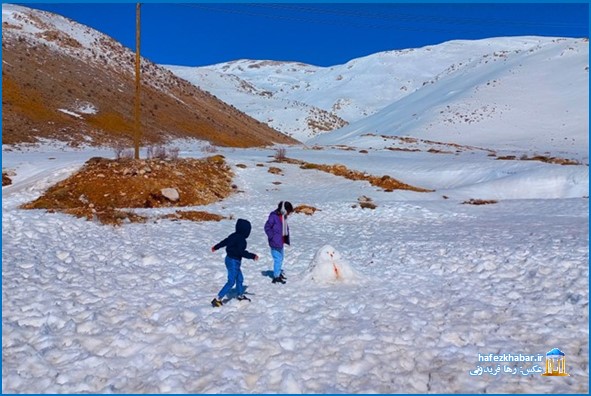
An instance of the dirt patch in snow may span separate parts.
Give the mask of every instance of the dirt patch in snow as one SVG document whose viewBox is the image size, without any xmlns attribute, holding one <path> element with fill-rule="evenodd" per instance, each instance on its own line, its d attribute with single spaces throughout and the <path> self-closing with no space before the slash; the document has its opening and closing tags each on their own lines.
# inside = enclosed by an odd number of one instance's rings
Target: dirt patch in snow
<svg viewBox="0 0 591 396">
<path fill-rule="evenodd" d="M 12 181 L 11 179 L 6 172 L 2 172 L 2 186 L 12 185 Z"/>
<path fill-rule="evenodd" d="M 495 204 L 499 202 L 496 200 L 491 200 L 475 199 L 471 199 L 467 201 L 462 202 L 464 203 L 463 204 L 478 205 L 482 205 Z"/>
<path fill-rule="evenodd" d="M 287 158 L 281 161 L 284 162 L 300 165 L 300 169 L 313 169 L 322 171 L 346 178 L 352 180 L 367 181 L 372 185 L 381 188 L 387 192 L 391 192 L 395 190 L 407 190 L 419 192 L 431 192 L 435 191 L 410 185 L 393 178 L 389 175 L 379 176 L 375 176 L 362 172 L 349 169 L 346 166 L 339 164 L 332 165 L 316 164 L 289 158 Z"/>
<path fill-rule="evenodd" d="M 549 163 L 561 165 L 581 165 L 581 161 L 562 158 L 543 155 L 535 155 L 531 157 L 526 155 L 522 155 L 519 160 L 528 161 L 538 161 L 546 163 Z M 503 156 L 495 158 L 498 160 L 518 160 L 517 158 L 516 156 Z"/>
<path fill-rule="evenodd" d="M 46 209 L 52 211 L 59 211 L 90 219 L 96 219 L 106 224 L 120 224 L 125 221 L 140 222 L 148 220 L 144 216 L 120 209 L 194 206 L 211 204 L 227 197 L 234 191 L 232 184 L 233 173 L 221 154 L 203 159 L 183 159 L 167 160 L 157 159 L 145 160 L 123 159 L 115 160 L 96 157 L 88 160 L 81 170 L 67 179 L 51 187 L 39 198 L 21 207 L 25 209 Z M 212 220 L 209 216 L 194 216 L 190 214 L 177 214 L 175 219 L 193 219 Z"/>
<path fill-rule="evenodd" d="M 172 221 L 184 220 L 195 221 L 220 221 L 227 217 L 202 211 L 177 211 L 173 214 L 170 214 L 159 217 L 159 218 L 164 219 L 168 219 Z"/>
<path fill-rule="evenodd" d="M 295 213 L 301 213 L 307 215 L 313 215 L 316 211 L 320 210 L 310 205 L 308 205 L 303 204 L 295 207 L 294 210 Z"/>
</svg>

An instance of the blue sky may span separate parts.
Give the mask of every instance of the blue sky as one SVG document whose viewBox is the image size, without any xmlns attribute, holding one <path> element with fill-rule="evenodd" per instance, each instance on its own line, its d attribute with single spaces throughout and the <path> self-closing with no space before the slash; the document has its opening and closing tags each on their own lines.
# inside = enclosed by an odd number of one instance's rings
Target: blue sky
<svg viewBox="0 0 591 396">
<path fill-rule="evenodd" d="M 588 3 L 548 3 L 453 3 L 382 3 L 378 4 L 350 3 L 264 3 L 242 4 L 206 3 L 143 3 L 141 8 L 142 30 L 141 52 L 143 56 L 159 64 L 201 66 L 245 58 L 296 61 L 322 66 L 342 64 L 352 59 L 381 51 L 421 47 L 456 39 L 475 39 L 504 36 L 534 35 L 564 37 L 588 37 L 589 23 Z M 94 28 L 113 37 L 131 49 L 135 49 L 135 3 L 69 3 L 65 4 L 21 4 L 27 6 L 57 13 Z"/>
</svg>

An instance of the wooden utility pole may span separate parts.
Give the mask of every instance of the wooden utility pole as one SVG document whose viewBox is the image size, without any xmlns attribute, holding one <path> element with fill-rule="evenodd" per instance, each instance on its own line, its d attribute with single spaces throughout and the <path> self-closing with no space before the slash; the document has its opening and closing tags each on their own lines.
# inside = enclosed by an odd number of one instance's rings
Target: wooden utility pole
<svg viewBox="0 0 591 396">
<path fill-rule="evenodd" d="M 135 148 L 134 157 L 135 159 L 139 159 L 139 150 L 141 133 L 140 126 L 140 29 L 140 3 L 137 3 L 136 8 L 136 46 L 135 69 L 135 112 L 134 110 L 135 119 L 134 150 Z"/>
</svg>

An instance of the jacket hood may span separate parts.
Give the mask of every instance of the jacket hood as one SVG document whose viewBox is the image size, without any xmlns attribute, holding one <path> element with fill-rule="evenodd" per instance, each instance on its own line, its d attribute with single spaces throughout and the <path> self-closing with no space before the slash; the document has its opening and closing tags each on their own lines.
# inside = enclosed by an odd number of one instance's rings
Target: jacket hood
<svg viewBox="0 0 591 396">
<path fill-rule="evenodd" d="M 251 224 L 248 220 L 242 219 L 238 219 L 236 225 L 236 233 L 241 234 L 244 238 L 248 238 L 251 232 Z"/>
</svg>

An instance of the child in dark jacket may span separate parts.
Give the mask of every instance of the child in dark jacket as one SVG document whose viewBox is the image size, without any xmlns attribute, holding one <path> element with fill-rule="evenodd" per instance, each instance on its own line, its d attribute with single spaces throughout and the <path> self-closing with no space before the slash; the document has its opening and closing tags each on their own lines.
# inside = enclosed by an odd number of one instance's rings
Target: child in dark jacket
<svg viewBox="0 0 591 396">
<path fill-rule="evenodd" d="M 218 307 L 222 305 L 222 299 L 231 289 L 235 283 L 238 296 L 238 300 L 250 300 L 244 295 L 243 278 L 241 267 L 241 259 L 244 258 L 258 260 L 258 256 L 246 250 L 247 244 L 246 240 L 251 232 L 251 223 L 244 219 L 238 219 L 236 225 L 236 231 L 210 249 L 214 252 L 222 247 L 226 247 L 226 254 L 225 263 L 228 273 L 228 279 L 226 283 L 215 298 L 211 302 L 214 307 Z"/>
</svg>

